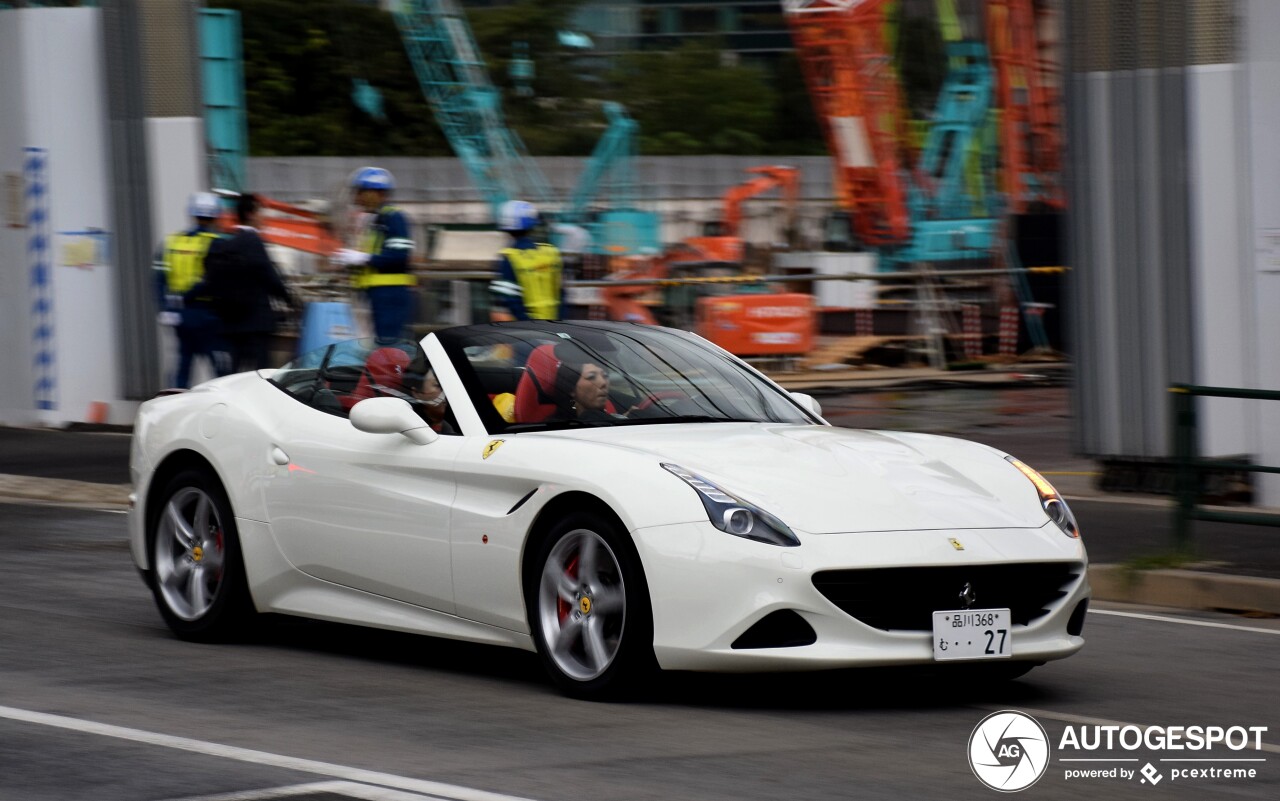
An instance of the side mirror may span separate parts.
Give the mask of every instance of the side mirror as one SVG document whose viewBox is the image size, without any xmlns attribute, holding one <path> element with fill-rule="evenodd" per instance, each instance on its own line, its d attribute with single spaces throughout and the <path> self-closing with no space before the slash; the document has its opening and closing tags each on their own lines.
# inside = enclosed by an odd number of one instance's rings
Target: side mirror
<svg viewBox="0 0 1280 801">
<path fill-rule="evenodd" d="M 425 445 L 435 441 L 439 435 L 415 413 L 407 401 L 399 398 L 384 397 L 366 399 L 359 402 L 352 408 L 349 419 L 354 428 L 367 433 L 381 434 L 400 433 L 417 444 Z"/>
<path fill-rule="evenodd" d="M 807 411 L 820 418 L 822 417 L 822 410 L 818 401 L 808 394 L 796 392 L 791 392 L 789 396 Z"/>
</svg>

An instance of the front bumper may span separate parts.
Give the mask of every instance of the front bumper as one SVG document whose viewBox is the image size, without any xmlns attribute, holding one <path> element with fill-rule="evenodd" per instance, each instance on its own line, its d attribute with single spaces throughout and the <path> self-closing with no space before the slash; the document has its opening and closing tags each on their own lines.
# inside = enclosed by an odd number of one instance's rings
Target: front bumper
<svg viewBox="0 0 1280 801">
<path fill-rule="evenodd" d="M 884 631 L 866 624 L 841 610 L 814 586 L 813 575 L 819 571 L 870 568 L 981 565 L 1026 562 L 1071 562 L 1079 565 L 1079 576 L 1064 588 L 1065 594 L 1047 606 L 1048 612 L 1013 628 L 1013 660 L 1041 662 L 1068 656 L 1083 647 L 1083 638 L 1068 633 L 1068 623 L 1075 608 L 1090 595 L 1086 572 L 1087 558 L 1081 541 L 1064 536 L 1052 523 L 1038 529 L 880 532 L 816 535 L 797 532 L 803 544 L 787 549 L 727 535 L 707 523 L 688 523 L 640 529 L 633 533 L 649 586 L 654 618 L 654 650 L 661 668 L 678 670 L 751 671 L 824 669 L 934 663 L 931 631 Z M 810 645 L 769 648 L 732 648 L 734 641 L 763 618 L 779 610 L 793 610 L 813 629 L 817 639 Z"/>
</svg>

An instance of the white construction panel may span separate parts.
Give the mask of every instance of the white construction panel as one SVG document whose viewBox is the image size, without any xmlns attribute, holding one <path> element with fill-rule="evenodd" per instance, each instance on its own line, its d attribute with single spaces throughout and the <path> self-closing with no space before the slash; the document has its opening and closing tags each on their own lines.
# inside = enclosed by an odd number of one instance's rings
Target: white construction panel
<svg viewBox="0 0 1280 801">
<path fill-rule="evenodd" d="M 5 291 L 5 312 L 20 306 L 17 327 L 4 323 L 5 345 L 30 367 L 16 389 L 0 395 L 3 417 L 55 424 L 86 420 L 95 414 L 93 404 L 118 402 L 118 319 L 107 200 L 107 131 L 100 9 L 94 8 L 16 10 L 0 12 L 0 72 L 4 73 L 0 98 L 5 124 L 0 129 L 0 163 L 8 170 L 20 157 L 25 163 L 28 228 L 6 237 L 5 255 L 20 251 L 22 286 L 15 299 Z"/>
<path fill-rule="evenodd" d="M 1196 341 L 1196 384 L 1241 388 L 1252 385 L 1256 376 L 1250 356 L 1253 349 L 1253 269 L 1245 269 L 1247 243 L 1241 239 L 1241 221 L 1248 213 L 1241 190 L 1247 185 L 1249 166 L 1237 123 L 1244 118 L 1240 89 L 1243 78 L 1242 65 L 1222 64 L 1188 68 L 1189 161 L 1192 188 L 1191 203 L 1193 310 Z M 1252 454 L 1257 451 L 1258 402 L 1205 398 L 1200 403 L 1201 448 L 1206 455 Z"/>
<path fill-rule="evenodd" d="M 1256 329 L 1257 387 L 1280 392 L 1280 285 L 1280 245 L 1275 249 L 1269 246 L 1272 237 L 1280 239 L 1280 150 L 1277 146 L 1276 133 L 1280 128 L 1280 38 L 1280 4 L 1270 0 L 1248 0 L 1244 10 L 1247 24 L 1242 26 L 1247 64 L 1248 122 L 1250 174 L 1261 178 L 1251 181 L 1252 228 L 1248 241 L 1252 245 L 1256 287 L 1253 294 Z M 1258 461 L 1268 465 L 1280 465 L 1280 401 L 1259 402 Z M 1280 475 L 1254 474 L 1260 504 L 1280 507 Z"/>
</svg>

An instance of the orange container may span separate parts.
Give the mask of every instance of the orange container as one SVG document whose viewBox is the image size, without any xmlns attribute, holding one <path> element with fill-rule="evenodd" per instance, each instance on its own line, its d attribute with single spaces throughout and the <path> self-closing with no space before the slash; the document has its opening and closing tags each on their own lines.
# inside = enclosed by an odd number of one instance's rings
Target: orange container
<svg viewBox="0 0 1280 801">
<path fill-rule="evenodd" d="M 806 353 L 814 346 L 815 314 L 812 295 L 800 293 L 708 297 L 698 300 L 698 334 L 735 355 L 755 356 L 762 355 L 797 355 Z"/>
</svg>

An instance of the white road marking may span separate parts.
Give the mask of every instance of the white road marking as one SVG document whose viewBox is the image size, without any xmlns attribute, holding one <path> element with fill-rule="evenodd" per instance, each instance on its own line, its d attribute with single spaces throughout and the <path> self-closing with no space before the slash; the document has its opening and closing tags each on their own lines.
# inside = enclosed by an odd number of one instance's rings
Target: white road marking
<svg viewBox="0 0 1280 801">
<path fill-rule="evenodd" d="M 322 793 L 336 794 L 364 801 L 441 801 L 439 796 L 428 796 L 380 787 L 343 781 L 327 781 L 282 787 L 243 791 L 174 799 L 170 801 L 266 801 Z"/>
<path fill-rule="evenodd" d="M 310 773 L 350 781 L 409 791 L 451 801 L 529 801 L 520 797 L 431 781 L 417 779 L 312 760 L 293 757 L 91 721 L 4 706 L 0 706 L 0 718 L 30 723 L 181 750 L 288 770 Z"/>
<path fill-rule="evenodd" d="M 1146 724 L 1120 721 L 1045 710 L 1019 707 L 1018 710 L 1036 718 L 1044 718 L 1061 722 L 1085 725 L 1110 726 L 1122 727 L 1131 726 L 1144 730 L 1151 728 L 1154 724 Z M 1258 750 L 1269 753 L 1280 754 L 1280 745 L 1263 742 Z M 1007 707 L 988 706 L 983 705 L 978 708 L 994 711 L 1004 711 Z"/>
<path fill-rule="evenodd" d="M 1089 614 L 1107 615 L 1180 624 L 1233 630 L 1274 635 L 1280 636 L 1280 629 L 1270 629 L 1215 622 L 1180 618 L 1157 615 L 1109 610 L 1094 609 L 1090 608 Z"/>
</svg>

